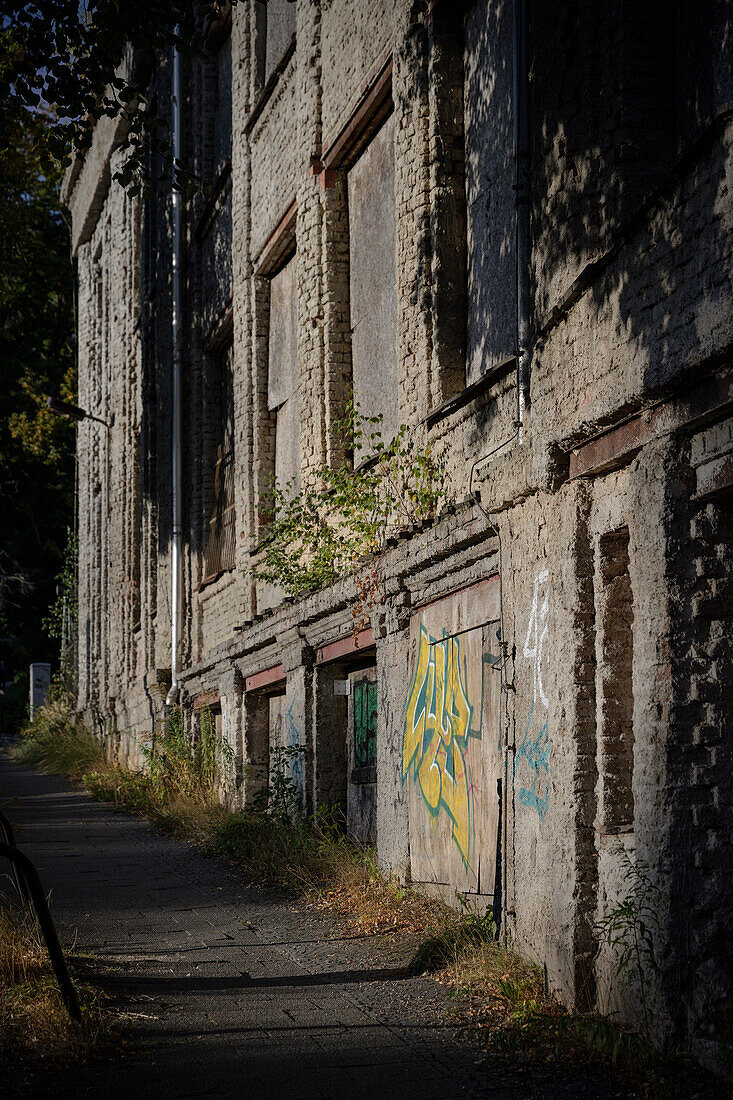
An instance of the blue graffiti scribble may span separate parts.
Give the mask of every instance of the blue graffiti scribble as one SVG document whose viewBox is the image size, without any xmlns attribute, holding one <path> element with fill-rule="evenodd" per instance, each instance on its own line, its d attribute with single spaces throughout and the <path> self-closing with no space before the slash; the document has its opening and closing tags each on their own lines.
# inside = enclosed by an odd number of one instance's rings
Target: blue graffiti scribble
<svg viewBox="0 0 733 1100">
<path fill-rule="evenodd" d="M 290 753 L 289 767 L 291 780 L 300 792 L 302 798 L 304 791 L 304 780 L 303 751 Z M 302 749 L 300 738 L 300 734 L 292 713 L 294 701 L 288 707 L 286 712 L 288 720 L 288 744 L 291 749 Z"/>
<path fill-rule="evenodd" d="M 516 755 L 513 768 L 513 773 L 515 777 L 520 760 L 525 759 L 535 776 L 531 788 L 521 787 L 517 793 L 520 803 L 536 810 L 542 820 L 547 809 L 549 801 L 549 759 L 552 742 L 549 737 L 548 721 L 545 722 L 534 740 L 529 739 L 534 707 L 533 701 L 523 741 Z"/>
</svg>

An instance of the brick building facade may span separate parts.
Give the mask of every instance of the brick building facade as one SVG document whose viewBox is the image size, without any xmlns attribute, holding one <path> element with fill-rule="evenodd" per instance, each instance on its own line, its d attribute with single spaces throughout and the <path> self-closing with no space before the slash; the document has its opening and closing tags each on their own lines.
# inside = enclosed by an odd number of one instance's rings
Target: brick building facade
<svg viewBox="0 0 733 1100">
<path fill-rule="evenodd" d="M 685 1043 L 705 1064 L 730 1071 L 733 1010 L 731 820 L 733 813 L 731 606 L 733 127 L 730 14 L 723 3 L 528 3 L 526 25 L 508 0 L 454 4 L 408 0 L 241 0 L 209 34 L 209 57 L 183 61 L 183 153 L 212 189 L 184 204 L 183 587 L 179 649 L 181 704 L 191 716 L 208 704 L 234 752 L 236 805 L 250 805 L 282 745 L 306 811 L 338 805 L 355 835 L 374 843 L 384 868 L 453 899 L 456 889 L 494 906 L 504 937 L 543 964 L 549 987 L 570 1003 L 639 1018 L 639 989 L 618 977 L 597 923 L 628 894 L 633 866 L 650 868 L 658 968 L 645 978 L 658 1040 Z M 79 404 L 112 426 L 81 422 L 78 437 L 79 595 L 79 708 L 103 726 L 116 752 L 136 763 L 138 746 L 162 715 L 171 675 L 171 201 L 128 196 L 113 182 L 123 122 L 100 121 L 88 158 L 71 166 L 65 184 L 79 278 Z M 452 499 L 433 523 L 409 527 L 377 559 L 383 594 L 355 633 L 358 573 L 295 601 L 253 576 L 271 478 L 308 486 L 321 464 L 339 461 L 332 431 L 352 389 L 365 412 L 439 442 L 449 457 Z M 151 111 L 170 110 L 172 59 L 163 57 L 152 78 Z M 529 297 L 524 335 L 520 323 L 523 284 Z"/>
</svg>

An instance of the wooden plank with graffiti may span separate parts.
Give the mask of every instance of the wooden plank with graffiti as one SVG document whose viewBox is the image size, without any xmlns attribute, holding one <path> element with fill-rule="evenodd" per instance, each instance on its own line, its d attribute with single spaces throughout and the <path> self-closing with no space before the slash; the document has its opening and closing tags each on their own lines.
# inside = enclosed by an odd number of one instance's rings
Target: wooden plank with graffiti
<svg viewBox="0 0 733 1100">
<path fill-rule="evenodd" d="M 402 777 L 408 788 L 412 881 L 439 883 L 458 891 L 493 895 L 499 818 L 498 780 L 501 776 L 502 752 L 499 715 L 499 642 L 497 636 L 499 613 L 498 578 L 492 578 L 426 606 L 414 615 L 410 626 L 411 674 L 403 727 Z"/>
</svg>

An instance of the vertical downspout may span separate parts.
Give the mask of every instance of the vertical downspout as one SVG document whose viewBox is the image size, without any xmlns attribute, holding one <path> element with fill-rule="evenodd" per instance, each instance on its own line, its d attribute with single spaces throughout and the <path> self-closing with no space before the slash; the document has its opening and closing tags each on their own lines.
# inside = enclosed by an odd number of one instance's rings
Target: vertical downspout
<svg viewBox="0 0 733 1100">
<path fill-rule="evenodd" d="M 528 26 L 527 0 L 513 0 L 513 125 L 515 180 L 516 308 L 517 367 L 516 372 L 516 435 L 518 444 L 524 443 L 525 423 L 525 397 L 528 378 L 530 298 L 529 265 L 530 257 L 530 184 L 529 117 Z M 509 890 L 510 862 L 508 848 L 510 829 L 514 827 L 514 785 L 510 781 L 507 751 L 504 775 L 502 812 L 501 915 L 504 943 L 508 942 Z M 504 628 L 504 565 L 502 561 L 500 540 L 500 600 L 502 645 L 506 636 Z M 507 693 L 507 722 L 509 722 L 509 697 Z M 504 673 L 501 681 L 504 688 Z"/>
<path fill-rule="evenodd" d="M 529 273 L 530 251 L 530 162 L 529 137 L 528 0 L 513 0 L 513 76 L 516 227 L 517 387 L 517 416 L 518 442 L 523 443 L 526 397 L 528 378 L 530 331 L 530 292 Z"/>
<path fill-rule="evenodd" d="M 172 177 L 172 296 L 171 319 L 172 347 L 172 450 L 171 457 L 172 485 L 171 624 L 171 686 L 166 699 L 167 708 L 176 704 L 179 693 L 179 659 L 182 563 L 181 541 L 182 537 L 182 451 L 181 447 L 182 427 L 181 345 L 182 285 L 182 240 L 183 194 L 176 187 L 176 172 L 181 159 L 181 66 L 179 49 L 173 51 L 171 139 L 173 160 Z"/>
</svg>

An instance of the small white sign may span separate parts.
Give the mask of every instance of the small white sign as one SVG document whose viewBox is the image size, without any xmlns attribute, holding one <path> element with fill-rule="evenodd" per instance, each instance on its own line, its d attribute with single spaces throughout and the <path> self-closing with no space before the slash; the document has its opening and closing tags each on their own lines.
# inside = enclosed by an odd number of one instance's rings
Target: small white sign
<svg viewBox="0 0 733 1100">
<path fill-rule="evenodd" d="M 334 696 L 350 696 L 350 686 L 351 688 L 350 680 L 347 679 L 343 680 L 334 680 Z"/>
<path fill-rule="evenodd" d="M 50 684 L 51 674 L 51 663 L 37 662 L 30 665 L 30 680 L 29 707 L 31 720 L 33 718 L 35 710 L 45 703 Z"/>
</svg>

